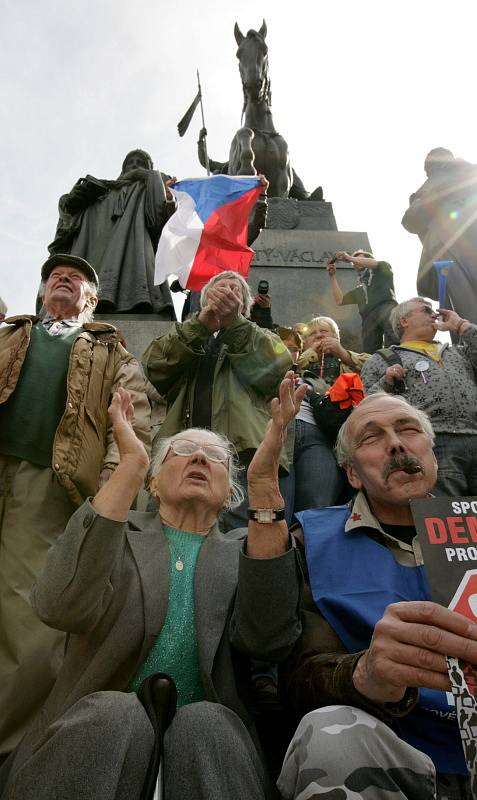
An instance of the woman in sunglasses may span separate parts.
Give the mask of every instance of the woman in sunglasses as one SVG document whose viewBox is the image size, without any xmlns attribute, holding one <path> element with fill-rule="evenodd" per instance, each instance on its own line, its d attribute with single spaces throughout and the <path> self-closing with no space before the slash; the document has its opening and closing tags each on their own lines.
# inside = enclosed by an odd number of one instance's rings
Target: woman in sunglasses
<svg viewBox="0 0 477 800">
<path fill-rule="evenodd" d="M 57 681 L 35 725 L 3 770 L 9 774 L 1 799 L 44 800 L 59 797 L 71 800 L 139 800 L 154 743 L 153 728 L 135 692 L 144 679 L 159 671 L 173 676 L 177 687 L 178 710 L 165 735 L 164 772 L 166 800 L 264 800 L 269 791 L 249 707 L 249 658 L 280 662 L 289 654 L 300 632 L 299 607 L 300 576 L 284 517 L 284 503 L 278 488 L 278 464 L 287 426 L 299 409 L 306 387 L 294 390 L 294 374 L 288 372 L 280 387 L 280 396 L 272 401 L 272 420 L 248 470 L 249 527 L 233 536 L 221 535 L 216 521 L 220 510 L 242 500 L 235 479 L 234 457 L 228 441 L 208 430 L 189 429 L 164 441 L 153 466 L 151 488 L 159 502 L 159 514 L 129 512 L 148 468 L 148 457 L 130 424 L 133 411 L 128 393 L 121 389 L 114 395 L 110 411 L 121 460 L 115 472 L 91 502 L 87 501 L 73 516 L 63 536 L 51 550 L 46 567 L 32 594 L 34 607 L 43 621 L 70 634 L 67 653 Z"/>
</svg>

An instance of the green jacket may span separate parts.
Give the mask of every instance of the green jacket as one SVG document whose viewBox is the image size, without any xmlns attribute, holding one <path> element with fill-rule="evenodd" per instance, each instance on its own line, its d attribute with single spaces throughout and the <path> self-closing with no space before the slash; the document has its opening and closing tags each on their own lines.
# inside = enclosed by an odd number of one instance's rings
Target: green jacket
<svg viewBox="0 0 477 800">
<path fill-rule="evenodd" d="M 234 445 L 238 453 L 245 450 L 257 448 L 263 438 L 266 426 L 270 418 L 270 399 L 277 394 L 280 382 L 287 370 L 291 368 L 292 360 L 288 350 L 275 334 L 258 326 L 241 316 L 232 326 L 221 333 L 222 344 L 216 365 L 213 384 L 211 417 L 213 430 L 226 436 Z M 191 426 L 191 413 L 193 406 L 195 384 L 200 361 L 205 355 L 205 347 L 211 333 L 195 316 L 182 323 L 177 322 L 167 334 L 153 341 L 142 357 L 142 361 L 147 377 L 167 402 L 168 411 L 160 432 L 162 439 Z M 288 459 L 283 449 L 281 464 L 288 469 Z"/>
</svg>

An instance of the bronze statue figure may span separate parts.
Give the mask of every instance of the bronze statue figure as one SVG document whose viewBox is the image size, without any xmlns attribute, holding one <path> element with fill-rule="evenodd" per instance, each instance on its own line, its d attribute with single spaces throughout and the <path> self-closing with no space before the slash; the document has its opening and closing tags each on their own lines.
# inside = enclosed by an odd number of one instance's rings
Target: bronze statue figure
<svg viewBox="0 0 477 800">
<path fill-rule="evenodd" d="M 450 151 L 444 148 L 435 148 L 426 155 L 424 166 L 427 179 L 419 189 L 411 195 L 408 209 L 401 220 L 405 229 L 419 236 L 423 246 L 417 278 L 417 286 L 419 293 L 437 300 L 438 296 L 437 278 L 433 263 L 438 260 L 450 260 L 455 263 L 449 270 L 446 306 L 454 309 L 463 317 L 477 323 L 477 166 L 454 156 Z"/>
<path fill-rule="evenodd" d="M 287 197 L 292 185 L 292 173 L 287 142 L 275 129 L 271 109 L 271 88 L 268 64 L 268 48 L 265 41 L 267 30 L 265 20 L 259 31 L 250 30 L 245 37 L 235 23 L 234 33 L 238 48 L 237 53 L 244 97 L 242 116 L 244 126 L 237 131 L 231 144 L 229 159 L 229 170 L 231 174 L 244 174 L 254 164 L 257 171 L 267 176 L 269 183 L 269 196 Z"/>
<path fill-rule="evenodd" d="M 85 258 L 98 272 L 100 283 L 100 300 L 97 310 L 103 313 L 154 313 L 165 319 L 175 319 L 168 283 L 154 286 L 154 258 L 162 228 L 175 207 L 174 202 L 167 202 L 165 182 L 169 177 L 153 169 L 152 159 L 144 150 L 133 150 L 126 156 L 118 180 L 99 180 L 89 175 L 79 180 L 68 194 L 62 196 L 59 201 L 59 219 L 55 239 L 49 246 L 49 252 L 71 253 Z"/>
<path fill-rule="evenodd" d="M 268 66 L 268 48 L 265 40 L 267 33 L 266 24 L 264 20 L 259 31 L 251 30 L 244 36 L 236 22 L 233 30 L 238 47 L 237 54 L 244 96 L 242 115 L 244 126 L 239 129 L 232 140 L 228 162 L 222 163 L 209 159 L 211 171 L 227 174 L 243 175 L 259 173 L 265 175 L 269 182 L 268 197 L 290 197 L 301 200 L 312 199 L 320 200 L 324 197 L 320 186 L 311 197 L 291 166 L 287 142 L 275 129 L 271 108 L 271 87 Z M 204 140 L 207 131 L 202 128 L 198 144 L 199 159 L 202 165 L 206 166 Z"/>
</svg>

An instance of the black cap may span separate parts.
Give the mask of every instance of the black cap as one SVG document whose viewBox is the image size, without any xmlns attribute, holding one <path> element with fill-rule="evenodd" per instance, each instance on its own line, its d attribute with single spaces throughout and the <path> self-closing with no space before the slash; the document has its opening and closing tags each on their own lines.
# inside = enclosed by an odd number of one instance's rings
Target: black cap
<svg viewBox="0 0 477 800">
<path fill-rule="evenodd" d="M 48 278 L 55 266 L 75 266 L 80 269 L 90 282 L 94 284 L 98 290 L 99 286 L 99 281 L 97 273 L 91 265 L 84 259 L 76 255 L 55 253 L 48 258 L 41 268 L 41 277 L 43 281 L 47 281 Z"/>
</svg>

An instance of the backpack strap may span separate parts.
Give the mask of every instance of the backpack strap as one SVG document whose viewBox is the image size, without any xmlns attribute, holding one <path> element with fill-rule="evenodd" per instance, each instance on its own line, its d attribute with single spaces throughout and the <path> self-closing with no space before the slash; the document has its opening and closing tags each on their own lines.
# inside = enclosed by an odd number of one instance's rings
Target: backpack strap
<svg viewBox="0 0 477 800">
<path fill-rule="evenodd" d="M 402 366 L 402 361 L 400 355 L 394 350 L 390 348 L 382 348 L 377 350 L 375 354 L 380 356 L 387 364 L 389 366 L 397 364 Z"/>
</svg>

